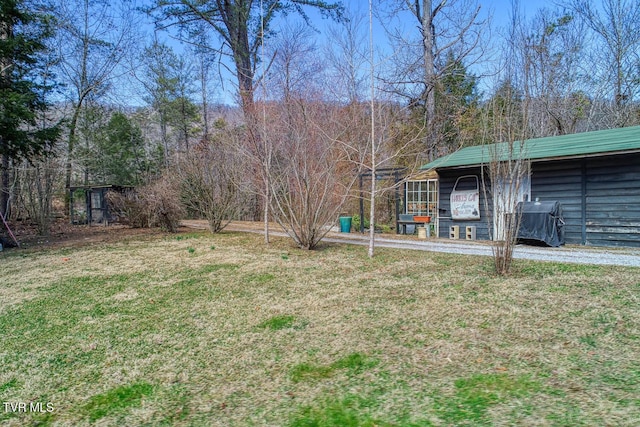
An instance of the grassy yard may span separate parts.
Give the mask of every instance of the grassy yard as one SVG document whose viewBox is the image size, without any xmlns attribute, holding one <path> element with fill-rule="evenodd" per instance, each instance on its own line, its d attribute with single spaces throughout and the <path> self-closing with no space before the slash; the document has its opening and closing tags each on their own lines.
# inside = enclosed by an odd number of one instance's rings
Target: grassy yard
<svg viewBox="0 0 640 427">
<path fill-rule="evenodd" d="M 640 269 L 516 261 L 514 274 L 507 279 L 492 275 L 491 259 L 378 248 L 376 258 L 370 261 L 362 247 L 327 245 L 312 253 L 293 249 L 287 240 L 277 240 L 267 248 L 259 235 L 225 233 L 218 236 L 199 234 L 147 237 L 76 248 L 3 252 L 0 257 L 0 425 L 27 425 L 330 426 L 520 425 L 525 426 L 640 426 Z"/>
</svg>

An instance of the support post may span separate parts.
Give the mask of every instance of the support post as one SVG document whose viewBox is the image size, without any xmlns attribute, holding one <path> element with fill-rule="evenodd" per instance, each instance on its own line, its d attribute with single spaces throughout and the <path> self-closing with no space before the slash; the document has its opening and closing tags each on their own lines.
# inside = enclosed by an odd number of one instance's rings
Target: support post
<svg viewBox="0 0 640 427">
<path fill-rule="evenodd" d="M 361 174 L 359 177 L 360 200 L 360 233 L 364 233 L 364 204 L 363 183 L 363 177 Z"/>
<path fill-rule="evenodd" d="M 583 159 L 581 169 L 581 235 L 582 245 L 587 245 L 587 173 L 586 160 Z"/>
<path fill-rule="evenodd" d="M 400 182 L 399 175 L 397 171 L 394 171 L 394 177 L 395 199 L 395 208 L 396 230 L 396 234 L 399 234 L 400 230 L 400 226 L 398 223 L 398 221 L 400 213 L 400 196 L 399 192 L 398 183 Z"/>
</svg>

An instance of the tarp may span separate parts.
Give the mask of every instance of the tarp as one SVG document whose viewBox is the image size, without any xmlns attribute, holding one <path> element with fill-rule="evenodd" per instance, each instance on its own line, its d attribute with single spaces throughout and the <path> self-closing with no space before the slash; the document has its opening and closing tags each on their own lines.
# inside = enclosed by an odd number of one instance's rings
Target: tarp
<svg viewBox="0 0 640 427">
<path fill-rule="evenodd" d="M 557 247 L 565 243 L 563 227 L 564 223 L 561 204 L 557 201 L 520 202 L 516 210 L 520 216 L 520 225 L 518 231 L 518 239 L 526 243 L 530 243 L 545 244 L 553 247 Z"/>
</svg>

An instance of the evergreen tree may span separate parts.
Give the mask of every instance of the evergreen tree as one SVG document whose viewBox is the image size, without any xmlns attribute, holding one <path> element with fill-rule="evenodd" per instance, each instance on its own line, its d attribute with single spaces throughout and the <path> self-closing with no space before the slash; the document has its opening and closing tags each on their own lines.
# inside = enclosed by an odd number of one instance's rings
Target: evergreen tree
<svg viewBox="0 0 640 427">
<path fill-rule="evenodd" d="M 39 130 L 36 125 L 38 113 L 46 110 L 47 104 L 44 95 L 48 88 L 39 83 L 39 78 L 36 71 L 40 54 L 45 48 L 43 41 L 49 36 L 48 25 L 48 17 L 25 11 L 21 0 L 3 0 L 0 5 L 0 154 L 11 159 L 33 156 L 44 152 L 54 144 L 57 136 L 57 126 Z"/>
<path fill-rule="evenodd" d="M 6 213 L 8 198 L 9 167 L 12 160 L 23 158 L 29 159 L 49 151 L 57 140 L 59 133 L 59 126 L 39 126 L 38 120 L 47 108 L 45 95 L 49 89 L 43 82 L 42 75 L 38 73 L 40 56 L 45 50 L 44 42 L 50 35 L 49 26 L 50 16 L 31 11 L 38 8 L 21 0 L 1 0 L 0 5 L 0 155 L 2 159 L 2 171 L 0 195 L 0 212 Z"/>
<path fill-rule="evenodd" d="M 146 99 L 157 114 L 160 127 L 161 137 L 167 164 L 169 158 L 174 150 L 188 152 L 193 144 L 190 142 L 196 131 L 195 125 L 200 122 L 199 109 L 190 98 L 195 92 L 193 85 L 195 78 L 192 68 L 185 57 L 178 55 L 167 45 L 156 42 L 146 49 L 144 57 L 146 61 L 145 77 L 143 83 L 148 94 Z M 177 147 L 171 147 L 170 140 L 170 130 L 173 130 L 177 139 Z"/>
<path fill-rule="evenodd" d="M 247 0 L 216 1 L 212 0 L 154 0 L 151 7 L 147 8 L 147 12 L 153 16 L 158 27 L 166 28 L 177 25 L 179 37 L 187 36 L 187 44 L 193 44 L 192 37 L 196 34 L 202 36 L 202 32 L 208 30 L 223 41 L 223 48 L 219 51 L 233 59 L 242 109 L 246 115 L 253 115 L 256 70 L 259 59 L 259 52 L 263 39 L 276 33 L 272 24 L 277 16 L 297 11 L 307 22 L 311 21 L 304 11 L 305 7 L 315 8 L 320 14 L 342 20 L 343 8 L 341 2 L 331 3 L 321 0 L 267 0 L 263 3 Z M 199 46 L 211 51 L 219 50 L 211 46 Z"/>
<path fill-rule="evenodd" d="M 108 184 L 127 185 L 135 185 L 141 183 L 148 166 L 144 146 L 144 141 L 141 130 L 131 122 L 127 116 L 120 112 L 115 112 L 105 127 L 100 133 L 104 136 L 97 143 L 96 158 L 96 178 Z"/>
<path fill-rule="evenodd" d="M 445 64 L 441 67 L 446 71 L 440 78 L 436 86 L 436 121 L 442 140 L 440 148 L 443 153 L 453 151 L 462 147 L 479 143 L 481 130 L 479 126 L 479 96 L 477 90 L 477 77 L 469 73 L 462 61 L 449 52 Z"/>
<path fill-rule="evenodd" d="M 497 142 L 511 142 L 523 139 L 527 132 L 525 120 L 526 113 L 525 108 L 526 101 L 523 93 L 515 86 L 511 80 L 504 80 L 497 88 L 491 97 L 483 106 L 483 114 L 485 118 L 486 137 L 490 143 Z"/>
</svg>

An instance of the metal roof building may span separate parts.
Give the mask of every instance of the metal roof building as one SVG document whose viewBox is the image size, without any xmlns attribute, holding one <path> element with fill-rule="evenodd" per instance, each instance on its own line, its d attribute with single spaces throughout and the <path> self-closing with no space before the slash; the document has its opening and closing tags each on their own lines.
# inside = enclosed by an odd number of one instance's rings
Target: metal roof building
<svg viewBox="0 0 640 427">
<path fill-rule="evenodd" d="M 438 173 L 439 209 L 439 237 L 451 237 L 451 227 L 459 227 L 459 234 L 463 239 L 465 227 L 473 227 L 479 239 L 488 239 L 495 235 L 492 207 L 489 193 L 480 191 L 477 209 L 480 215 L 470 219 L 460 219 L 454 214 L 451 196 L 459 178 L 472 176 L 486 188 L 488 180 L 485 166 L 495 159 L 504 160 L 522 158 L 531 160 L 531 173 L 522 194 L 523 200 L 557 201 L 563 206 L 567 243 L 601 246 L 629 246 L 640 247 L 640 126 L 622 128 L 535 139 L 513 144 L 501 143 L 479 146 L 468 147 L 437 159 L 421 167 L 422 170 L 434 170 Z"/>
<path fill-rule="evenodd" d="M 425 170 L 478 165 L 489 163 L 493 159 L 506 160 L 510 158 L 526 158 L 534 161 L 579 158 L 609 154 L 619 154 L 640 152 L 640 126 L 605 130 L 527 140 L 522 143 L 517 141 L 512 144 L 504 143 L 467 147 L 445 156 L 439 158 L 423 166 L 419 169 Z"/>
</svg>

